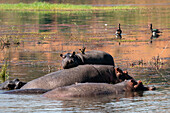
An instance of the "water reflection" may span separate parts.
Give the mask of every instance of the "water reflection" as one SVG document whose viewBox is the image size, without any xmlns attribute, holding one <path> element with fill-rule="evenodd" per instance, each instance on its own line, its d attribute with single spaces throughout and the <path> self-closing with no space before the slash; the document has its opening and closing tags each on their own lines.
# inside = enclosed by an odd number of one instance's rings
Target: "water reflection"
<svg viewBox="0 0 170 113">
<path fill-rule="evenodd" d="M 154 38 L 155 39 L 156 39 L 160 37 L 160 35 L 158 34 L 154 35 L 155 36 L 151 35 L 150 39 L 150 43 L 152 43 Z"/>
<path fill-rule="evenodd" d="M 54 22 L 55 24 L 55 18 L 52 16 L 55 14 L 49 13 L 43 13 L 39 15 L 39 32 L 50 32 L 51 30 L 51 26 Z"/>
<path fill-rule="evenodd" d="M 89 97 L 80 97 L 82 98 L 78 97 L 67 97 L 61 98 L 63 97 L 59 98 L 50 98 L 48 99 L 57 100 L 68 101 L 72 100 L 73 101 L 81 100 L 87 102 L 85 101 L 89 102 L 87 101 L 93 102 L 91 101 L 95 102 L 108 103 L 114 100 L 119 101 L 120 101 L 121 98 L 129 98 L 140 97 L 138 96 L 142 97 L 144 92 L 143 91 L 141 92 L 123 92 L 118 94 L 110 95 L 101 95 Z M 63 104 L 66 105 L 68 104 Z M 79 102 L 81 101 L 77 101 Z"/>
</svg>

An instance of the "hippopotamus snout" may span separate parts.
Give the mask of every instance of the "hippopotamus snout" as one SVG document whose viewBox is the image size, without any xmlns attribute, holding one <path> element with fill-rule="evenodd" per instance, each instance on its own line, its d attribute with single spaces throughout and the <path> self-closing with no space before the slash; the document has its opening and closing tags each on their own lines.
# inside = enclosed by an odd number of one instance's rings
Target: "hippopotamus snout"
<svg viewBox="0 0 170 113">
<path fill-rule="evenodd" d="M 135 92 L 136 91 L 143 91 L 153 90 L 157 89 L 153 86 L 154 87 L 145 87 L 142 82 L 142 80 L 141 82 L 140 80 L 136 82 L 138 83 L 134 85 Z"/>
<path fill-rule="evenodd" d="M 63 58 L 62 63 L 62 67 L 65 69 L 67 69 L 71 67 L 75 67 L 79 65 L 78 64 L 77 59 L 76 61 L 74 57 L 75 53 L 76 52 L 71 53 L 68 53 L 64 55 L 62 54 L 59 55 Z"/>
<path fill-rule="evenodd" d="M 65 69 L 67 69 L 71 67 L 75 67 L 79 65 L 78 64 L 76 60 L 75 62 L 74 59 L 68 58 L 64 58 L 66 59 L 62 61 L 62 67 Z"/>
</svg>

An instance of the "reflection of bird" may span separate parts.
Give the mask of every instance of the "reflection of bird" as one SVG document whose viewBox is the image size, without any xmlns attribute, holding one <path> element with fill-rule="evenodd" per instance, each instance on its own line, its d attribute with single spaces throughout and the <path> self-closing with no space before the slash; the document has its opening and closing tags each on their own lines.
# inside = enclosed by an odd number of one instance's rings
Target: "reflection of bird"
<svg viewBox="0 0 170 113">
<path fill-rule="evenodd" d="M 157 33 L 162 33 L 162 32 L 158 30 L 160 29 L 152 29 L 152 24 L 150 24 L 150 29 L 153 36 L 157 36 L 159 34 Z"/>
<path fill-rule="evenodd" d="M 156 33 L 155 36 L 152 34 L 150 40 L 151 38 L 150 43 L 152 43 L 152 39 L 157 39 L 160 35 Z"/>
<path fill-rule="evenodd" d="M 121 35 L 122 31 L 120 27 L 120 24 L 118 24 L 119 28 L 117 29 L 115 34 L 117 35 Z"/>
<path fill-rule="evenodd" d="M 121 34 L 116 34 L 116 38 L 121 39 L 122 38 Z"/>
<path fill-rule="evenodd" d="M 157 34 L 155 36 L 153 35 L 152 34 L 151 39 L 156 39 L 161 35 Z"/>
</svg>

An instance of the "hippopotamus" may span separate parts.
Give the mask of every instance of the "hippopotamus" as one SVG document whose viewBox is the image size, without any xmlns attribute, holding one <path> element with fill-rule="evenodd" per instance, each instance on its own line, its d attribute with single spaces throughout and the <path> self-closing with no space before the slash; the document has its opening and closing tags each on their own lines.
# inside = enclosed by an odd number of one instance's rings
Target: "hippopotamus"
<svg viewBox="0 0 170 113">
<path fill-rule="evenodd" d="M 130 79 L 132 80 L 126 80 L 122 82 L 116 84 L 100 83 L 77 83 L 67 86 L 59 87 L 51 90 L 45 89 L 38 89 L 40 88 L 32 89 L 20 89 L 7 91 L 2 94 L 43 94 L 44 97 L 53 98 L 57 98 L 62 99 L 66 98 L 79 97 L 91 97 L 109 95 L 113 95 L 116 97 L 120 95 L 118 94 L 122 94 L 126 93 L 127 95 L 132 94 L 134 93 L 132 92 L 146 91 L 150 90 L 154 90 L 157 88 L 153 87 L 145 87 L 141 81 L 140 80 L 136 82 L 134 79 Z"/>
<path fill-rule="evenodd" d="M 134 79 L 130 76 L 129 76 L 127 72 L 123 71 L 122 70 L 111 65 L 79 65 L 79 66 L 72 68 L 68 69 L 64 69 L 54 72 L 50 73 L 39 78 L 33 80 L 24 85 L 21 89 L 33 89 L 37 88 L 44 89 L 53 89 L 59 87 L 71 85 L 77 83 L 93 82 L 100 83 L 110 83 L 115 84 L 125 80 L 132 79 Z"/>
<path fill-rule="evenodd" d="M 109 65 L 115 66 L 113 57 L 110 54 L 103 51 L 99 51 L 95 50 L 84 52 L 86 50 L 84 49 L 83 48 L 82 53 L 78 53 L 77 55 L 74 51 L 72 53 L 68 53 L 64 55 L 62 54 L 59 55 L 62 57 L 62 65 L 63 69 L 66 69 L 78 66 L 78 65 L 91 64 Z"/>
<path fill-rule="evenodd" d="M 126 80 L 120 83 L 114 84 L 116 85 L 104 83 L 80 83 L 68 86 L 60 87 L 55 89 L 51 91 L 46 92 L 48 93 L 43 94 L 44 97 L 53 98 L 61 98 L 78 97 L 91 97 L 103 95 L 118 95 L 127 92 L 133 92 L 138 90 L 138 89 L 136 90 L 137 87 L 141 87 L 138 82 L 132 79 L 133 80 Z M 144 87 L 143 89 L 152 90 L 151 88 Z M 140 88 L 141 90 L 142 91 L 142 88 Z M 141 85 L 141 81 L 140 83 Z"/>
<path fill-rule="evenodd" d="M 1 84 L 0 85 L 0 89 L 3 90 L 8 90 L 19 89 L 27 83 L 25 82 L 23 82 L 18 79 L 13 79 L 15 80 L 8 80 Z"/>
</svg>

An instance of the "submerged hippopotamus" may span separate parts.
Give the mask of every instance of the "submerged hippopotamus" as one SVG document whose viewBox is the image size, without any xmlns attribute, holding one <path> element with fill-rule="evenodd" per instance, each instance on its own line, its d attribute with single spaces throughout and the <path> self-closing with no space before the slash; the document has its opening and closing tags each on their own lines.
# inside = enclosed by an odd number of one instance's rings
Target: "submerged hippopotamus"
<svg viewBox="0 0 170 113">
<path fill-rule="evenodd" d="M 109 65 L 113 65 L 114 67 L 114 61 L 113 57 L 109 54 L 103 51 L 98 51 L 96 50 L 84 52 L 85 51 L 83 48 L 82 53 L 76 54 L 74 53 L 76 52 L 70 53 L 64 54 L 66 55 L 60 54 L 60 55 L 62 58 L 62 66 L 65 70 L 66 69 L 78 66 L 79 65 L 90 64 L 94 64 Z"/>
<path fill-rule="evenodd" d="M 44 97 L 53 98 L 57 98 L 61 99 L 62 98 L 79 97 L 91 97 L 103 95 L 118 95 L 126 92 L 133 92 L 138 91 L 139 88 L 141 90 L 139 91 L 152 90 L 155 88 L 150 88 L 142 86 L 141 88 L 141 82 L 137 82 L 134 80 L 126 80 L 120 83 L 114 84 L 116 85 L 104 83 L 80 83 L 68 86 L 60 87 L 55 89 L 51 91 L 46 92 L 48 93 L 43 94 Z"/>
<path fill-rule="evenodd" d="M 24 85 L 21 89 L 30 89 L 34 88 L 47 89 L 53 89 L 59 87 L 71 85 L 77 83 L 93 82 L 100 83 L 110 83 L 115 84 L 125 80 L 132 79 L 133 79 L 132 77 L 128 75 L 128 73 L 118 68 L 115 69 L 114 66 L 110 65 L 80 65 L 78 66 L 73 68 L 60 70 L 55 72 L 53 72 L 39 78 L 33 80 Z"/>
<path fill-rule="evenodd" d="M 3 90 L 8 90 L 19 89 L 27 83 L 25 82 L 23 82 L 18 79 L 13 79 L 15 80 L 8 80 L 1 84 L 0 85 L 0 89 Z"/>
<path fill-rule="evenodd" d="M 150 90 L 154 90 L 157 88 L 153 87 L 145 87 L 141 81 L 137 81 L 137 82 L 133 79 L 129 80 L 126 80 L 122 82 L 116 84 L 100 83 L 77 83 L 72 85 L 60 87 L 56 88 L 52 90 L 42 89 L 36 88 L 38 89 L 22 89 L 7 91 L 2 94 L 43 94 L 44 97 L 59 99 L 65 99 L 75 97 L 89 97 L 109 95 L 113 95 L 116 97 L 121 95 L 118 94 L 124 94 L 124 93 L 128 95 L 131 94 L 133 94 L 133 92 L 146 91 Z"/>
</svg>

